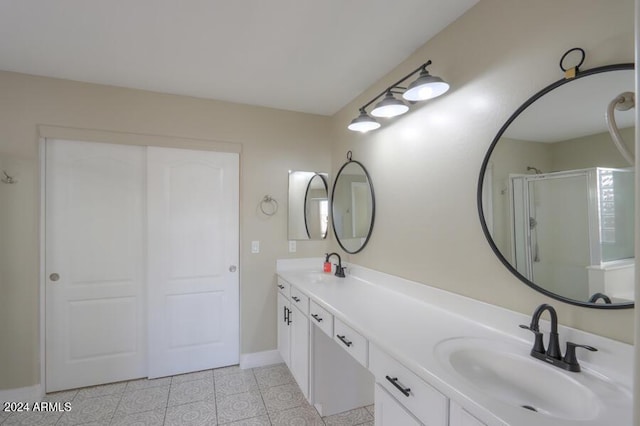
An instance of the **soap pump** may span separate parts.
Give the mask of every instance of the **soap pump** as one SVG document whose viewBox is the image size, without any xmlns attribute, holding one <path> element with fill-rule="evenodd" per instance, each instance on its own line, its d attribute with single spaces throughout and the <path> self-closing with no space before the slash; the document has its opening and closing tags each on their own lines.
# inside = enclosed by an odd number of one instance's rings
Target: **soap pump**
<svg viewBox="0 0 640 426">
<path fill-rule="evenodd" d="M 326 256 L 323 268 L 323 272 L 327 273 L 331 273 L 332 271 L 332 265 L 330 261 L 329 260 L 329 256 L 331 256 L 327 253 L 325 253 L 325 257 Z"/>
</svg>

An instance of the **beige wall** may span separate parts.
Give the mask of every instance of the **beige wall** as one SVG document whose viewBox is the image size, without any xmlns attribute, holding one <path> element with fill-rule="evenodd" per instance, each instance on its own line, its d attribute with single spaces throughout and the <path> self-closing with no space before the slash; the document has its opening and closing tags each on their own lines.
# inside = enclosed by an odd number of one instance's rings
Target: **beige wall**
<svg viewBox="0 0 640 426">
<path fill-rule="evenodd" d="M 529 314 L 541 302 L 552 302 L 558 309 L 561 323 L 628 342 L 633 340 L 633 310 L 603 311 L 574 307 L 550 300 L 520 283 L 497 260 L 483 236 L 476 211 L 476 188 L 480 165 L 493 137 L 512 111 L 537 90 L 562 76 L 557 66 L 560 55 L 573 46 L 582 46 L 589 54 L 583 68 L 633 60 L 633 0 L 483 0 L 349 106 L 331 118 L 198 99 L 107 87 L 0 72 L 0 155 L 24 163 L 23 208 L 16 231 L 21 235 L 14 254 L 18 260 L 9 273 L 2 271 L 0 283 L 0 389 L 27 386 L 39 382 L 38 311 L 38 233 L 37 124 L 242 143 L 241 162 L 241 295 L 242 353 L 276 348 L 274 259 L 291 256 L 287 251 L 286 202 L 287 170 L 328 170 L 331 179 L 345 160 L 347 150 L 368 167 L 376 192 L 376 222 L 371 241 L 361 253 L 345 257 L 353 262 Z M 425 105 L 415 105 L 410 113 L 392 121 L 374 133 L 359 136 L 345 129 L 359 107 L 384 87 L 429 58 L 435 62 L 430 70 L 453 84 L 450 93 Z M 269 219 L 257 213 L 257 204 L 266 193 L 280 201 L 281 211 Z M 326 242 L 298 242 L 297 257 L 317 256 L 325 251 Z M 250 240 L 261 240 L 262 254 L 250 254 Z M 340 249 L 331 236 L 331 247 Z"/>
<path fill-rule="evenodd" d="M 352 262 L 529 314 L 541 303 L 549 302 L 557 308 L 560 320 L 564 324 L 627 342 L 633 341 L 633 310 L 606 311 L 576 307 L 550 299 L 534 291 L 512 276 L 494 255 L 481 230 L 476 207 L 477 179 L 485 153 L 497 132 L 513 111 L 538 90 L 563 76 L 557 64 L 564 51 L 576 46 L 584 48 L 588 54 L 583 69 L 634 60 L 634 0 L 545 0 L 533 1 L 483 0 L 426 44 L 391 73 L 339 113 L 334 119 L 333 174 L 344 160 L 346 151 L 352 150 L 354 159 L 363 162 L 370 172 L 376 195 L 376 222 L 370 242 L 362 252 L 346 257 Z M 431 72 L 448 80 L 453 88 L 445 96 L 412 108 L 408 114 L 389 121 L 376 131 L 363 135 L 347 131 L 346 126 L 357 113 L 359 107 L 383 89 L 427 59 L 432 59 Z"/>
<path fill-rule="evenodd" d="M 551 171 L 570 170 L 583 168 L 596 167 L 624 168 L 630 166 L 617 149 L 612 141 L 611 137 L 608 132 L 591 135 L 580 138 L 572 139 L 553 144 L 551 144 L 552 166 Z M 635 136 L 635 129 L 632 127 L 624 129 L 620 129 L 620 133 L 625 143 L 628 147 L 632 147 Z M 628 150 L 633 153 L 633 149 Z"/>
<path fill-rule="evenodd" d="M 207 140 L 241 143 L 241 353 L 248 353 L 274 349 L 276 339 L 276 304 L 274 276 L 276 258 L 316 256 L 325 251 L 326 242 L 299 241 L 295 255 L 288 254 L 287 237 L 287 178 L 289 169 L 330 171 L 329 118 L 325 117 L 184 97 L 0 72 L 0 164 L 19 178 L 17 185 L 1 185 L 0 219 L 11 218 L 11 223 L 0 223 L 2 229 L 0 278 L 0 389 L 16 388 L 39 383 L 39 292 L 38 273 L 39 265 L 38 125 L 42 124 L 77 128 L 200 139 L 199 143 L 207 145 Z M 266 193 L 279 200 L 280 208 L 275 216 L 267 217 L 258 212 L 258 203 Z M 251 240 L 261 240 L 261 254 L 250 254 Z M 140 140 L 158 140 L 164 144 L 181 146 L 170 139 L 139 136 Z M 114 135 L 114 139 L 122 139 L 122 135 Z"/>
</svg>

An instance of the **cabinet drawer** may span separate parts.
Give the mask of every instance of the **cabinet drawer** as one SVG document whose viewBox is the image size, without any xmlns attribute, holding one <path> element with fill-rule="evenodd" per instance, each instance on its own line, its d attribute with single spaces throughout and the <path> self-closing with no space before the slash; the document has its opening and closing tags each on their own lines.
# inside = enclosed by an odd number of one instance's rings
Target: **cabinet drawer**
<svg viewBox="0 0 640 426">
<path fill-rule="evenodd" d="M 377 425 L 386 426 L 421 426 L 421 423 L 412 415 L 398 402 L 380 385 L 376 383 L 375 388 L 375 421 Z"/>
<path fill-rule="evenodd" d="M 301 311 L 304 315 L 308 316 L 309 312 L 309 298 L 301 292 L 295 287 L 292 286 L 290 290 L 292 305 L 297 306 Z"/>
<path fill-rule="evenodd" d="M 279 292 L 283 294 L 286 298 L 290 298 L 290 288 L 291 288 L 290 284 L 278 276 L 277 279 L 277 287 Z"/>
<path fill-rule="evenodd" d="M 439 392 L 405 367 L 375 346 L 372 345 L 370 356 L 370 369 L 375 376 L 377 382 L 381 385 L 423 423 L 430 426 L 446 426 L 448 422 L 448 398 Z"/>
<path fill-rule="evenodd" d="M 368 364 L 368 342 L 366 338 L 338 319 L 334 319 L 334 328 L 333 339 L 337 342 L 339 346 L 346 350 L 361 364 L 366 368 Z"/>
<path fill-rule="evenodd" d="M 311 323 L 317 326 L 326 334 L 330 337 L 333 337 L 333 315 L 324 309 L 314 302 L 310 300 L 310 315 Z"/>
</svg>

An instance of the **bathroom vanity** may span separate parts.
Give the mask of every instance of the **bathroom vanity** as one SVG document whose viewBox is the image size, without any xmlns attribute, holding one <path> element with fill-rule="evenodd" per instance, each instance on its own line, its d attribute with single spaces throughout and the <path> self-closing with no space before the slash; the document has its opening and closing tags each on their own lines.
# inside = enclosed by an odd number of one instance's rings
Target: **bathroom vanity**
<svg viewBox="0 0 640 426">
<path fill-rule="evenodd" d="M 508 425 L 516 426 L 541 425 L 630 425 L 632 421 L 632 346 L 570 328 L 560 326 L 560 340 L 563 353 L 566 341 L 597 347 L 599 352 L 578 351 L 578 357 L 583 371 L 578 373 L 564 371 L 530 356 L 533 338 L 530 332 L 519 328 L 519 324 L 529 324 L 531 317 L 431 287 L 350 264 L 346 279 L 321 272 L 322 258 L 312 259 L 280 260 L 277 266 L 278 306 L 278 349 L 306 397 L 323 416 L 374 403 L 376 425 L 394 426 L 403 425 L 453 426 Z M 543 321 L 541 328 L 548 340 L 548 322 Z"/>
</svg>

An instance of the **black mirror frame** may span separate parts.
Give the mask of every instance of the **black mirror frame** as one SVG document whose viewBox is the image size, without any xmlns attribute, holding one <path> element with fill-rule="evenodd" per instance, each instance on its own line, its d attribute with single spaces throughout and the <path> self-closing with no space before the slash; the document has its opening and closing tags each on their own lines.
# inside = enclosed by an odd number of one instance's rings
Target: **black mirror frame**
<svg viewBox="0 0 640 426">
<path fill-rule="evenodd" d="M 312 181 L 317 177 L 321 179 L 328 197 L 328 185 L 327 181 L 323 175 L 319 173 L 315 173 L 311 178 L 308 183 L 305 191 L 304 206 L 304 218 L 305 230 L 308 238 L 311 239 L 311 238 L 308 226 L 307 213 L 307 208 L 306 210 L 307 204 L 308 196 Z M 328 233 L 328 228 L 324 236 L 319 240 L 326 240 Z"/>
<path fill-rule="evenodd" d="M 337 173 L 333 185 L 331 195 L 331 219 L 333 232 L 336 239 L 343 251 L 350 254 L 356 254 L 363 250 L 369 241 L 371 236 L 375 220 L 375 212 L 376 208 L 375 195 L 372 181 L 368 172 L 364 165 L 358 161 L 352 160 L 350 155 L 348 155 L 348 161 L 344 163 Z M 371 221 L 366 239 L 360 248 L 355 251 L 349 251 L 342 243 L 336 232 L 335 225 L 333 203 L 336 185 L 341 174 L 344 168 L 351 163 L 354 163 L 360 166 L 364 172 L 371 192 L 372 204 Z"/>
<path fill-rule="evenodd" d="M 554 293 L 534 283 L 519 273 L 503 255 L 495 244 L 485 220 L 483 205 L 483 184 L 486 170 L 492 153 L 495 147 L 505 131 L 517 117 L 533 103 L 546 94 L 557 88 L 574 80 L 600 73 L 624 70 L 635 70 L 635 63 L 622 63 L 593 68 L 585 71 L 581 71 L 573 78 L 568 79 L 564 78 L 552 83 L 535 94 L 527 100 L 514 112 L 500 129 L 491 144 L 483 160 L 479 176 L 477 194 L 477 206 L 481 225 L 484 234 L 492 250 L 498 258 L 510 272 L 527 285 L 535 290 L 544 294 L 554 299 L 573 305 L 591 308 L 602 309 L 621 309 L 634 308 L 634 302 L 611 304 L 603 304 L 584 302 L 564 297 Z"/>
</svg>

